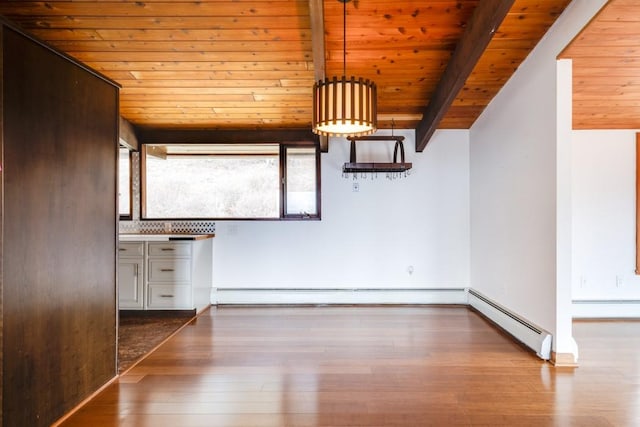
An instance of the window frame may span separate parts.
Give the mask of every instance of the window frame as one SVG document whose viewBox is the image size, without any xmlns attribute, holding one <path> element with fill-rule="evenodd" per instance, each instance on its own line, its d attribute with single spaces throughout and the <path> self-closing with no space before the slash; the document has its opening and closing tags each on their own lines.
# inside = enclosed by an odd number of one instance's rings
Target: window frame
<svg viewBox="0 0 640 427">
<path fill-rule="evenodd" d="M 133 159 L 132 150 L 126 146 L 120 145 L 118 147 L 118 200 L 119 202 L 120 185 L 119 181 L 120 175 L 120 166 L 119 168 L 120 154 L 121 150 L 126 149 L 128 152 L 128 156 L 129 160 L 128 164 L 129 168 L 128 192 L 129 198 L 129 210 L 127 214 L 120 214 L 120 205 L 118 202 L 118 214 L 119 220 L 132 220 L 133 216 Z"/>
<path fill-rule="evenodd" d="M 263 144 L 278 145 L 279 149 L 278 157 L 279 159 L 279 181 L 278 186 L 280 198 L 279 203 L 279 217 L 204 217 L 200 218 L 190 217 L 148 217 L 147 213 L 146 198 L 146 169 L 147 145 L 176 145 L 169 143 L 142 143 L 140 149 L 140 159 L 139 163 L 140 173 L 140 212 L 142 220 L 157 221 L 262 221 L 321 220 L 321 151 L 318 143 L 311 141 L 308 142 L 302 141 L 300 142 L 266 142 Z M 311 215 L 297 214 L 286 214 L 286 152 L 287 148 L 311 148 L 315 148 L 316 164 L 316 214 Z M 223 142 L 210 142 L 206 143 L 198 143 L 198 145 L 205 145 L 228 144 Z M 189 145 L 189 143 L 184 143 L 184 145 Z M 244 143 L 237 143 L 241 145 Z"/>
<path fill-rule="evenodd" d="M 287 220 L 308 220 L 321 218 L 321 185 L 320 174 L 321 154 L 318 144 L 300 143 L 280 143 L 280 191 L 281 195 L 280 202 L 280 219 Z M 316 162 L 315 166 L 316 178 L 315 176 L 316 189 L 315 193 L 316 197 L 316 214 L 287 214 L 287 170 L 286 166 L 287 152 L 288 148 L 310 148 L 315 147 L 315 156 Z"/>
</svg>

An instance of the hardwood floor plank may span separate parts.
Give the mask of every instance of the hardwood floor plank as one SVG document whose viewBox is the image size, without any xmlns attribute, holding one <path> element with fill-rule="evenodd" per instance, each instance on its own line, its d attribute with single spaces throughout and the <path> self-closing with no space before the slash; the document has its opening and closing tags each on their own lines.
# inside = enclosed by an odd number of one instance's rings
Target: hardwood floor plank
<svg viewBox="0 0 640 427">
<path fill-rule="evenodd" d="M 241 308 L 213 308 L 196 319 L 66 421 L 62 426 L 181 426 L 188 427 L 211 426 L 397 426 L 448 425 L 484 426 L 505 425 L 532 426 L 566 425 L 593 426 L 640 425 L 640 337 L 640 322 L 576 322 L 574 331 L 581 350 L 580 369 L 558 369 L 541 360 L 475 313 L 463 307 L 245 307 Z"/>
</svg>

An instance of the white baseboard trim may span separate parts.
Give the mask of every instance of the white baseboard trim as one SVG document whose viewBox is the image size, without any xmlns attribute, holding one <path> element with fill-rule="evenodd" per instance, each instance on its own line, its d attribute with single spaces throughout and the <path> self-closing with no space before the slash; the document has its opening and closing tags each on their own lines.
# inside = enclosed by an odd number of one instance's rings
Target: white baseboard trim
<svg viewBox="0 0 640 427">
<path fill-rule="evenodd" d="M 466 288 L 385 289 L 371 288 L 301 289 L 275 288 L 217 288 L 212 291 L 212 304 L 231 305 L 265 304 L 269 305 L 280 304 L 378 304 L 382 305 L 405 304 L 467 304 Z"/>
<path fill-rule="evenodd" d="M 572 303 L 572 317 L 578 319 L 617 318 L 623 319 L 628 318 L 640 318 L 640 300 L 574 300 Z"/>
<path fill-rule="evenodd" d="M 536 352 L 540 359 L 549 360 L 551 356 L 552 339 L 552 335 L 546 331 L 476 291 L 472 289 L 468 289 L 468 302 L 470 306 L 481 313 L 499 327 L 519 341 Z"/>
</svg>

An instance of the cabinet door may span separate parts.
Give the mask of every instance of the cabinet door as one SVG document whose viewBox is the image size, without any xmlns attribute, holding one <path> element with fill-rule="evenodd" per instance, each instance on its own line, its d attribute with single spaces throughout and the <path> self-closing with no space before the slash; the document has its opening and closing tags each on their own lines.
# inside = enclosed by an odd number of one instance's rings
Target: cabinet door
<svg viewBox="0 0 640 427">
<path fill-rule="evenodd" d="M 118 281 L 119 293 L 119 309 L 144 309 L 144 297 L 143 293 L 144 289 L 143 278 L 143 259 L 119 259 Z"/>
</svg>

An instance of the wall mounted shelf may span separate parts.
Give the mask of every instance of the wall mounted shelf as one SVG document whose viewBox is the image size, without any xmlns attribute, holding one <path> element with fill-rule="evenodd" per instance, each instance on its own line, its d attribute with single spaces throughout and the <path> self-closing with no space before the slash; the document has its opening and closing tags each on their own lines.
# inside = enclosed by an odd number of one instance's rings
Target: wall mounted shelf
<svg viewBox="0 0 640 427">
<path fill-rule="evenodd" d="M 403 143 L 405 136 L 364 136 L 362 137 L 346 137 L 351 142 L 350 153 L 350 162 L 343 164 L 343 173 L 396 173 L 405 172 L 413 167 L 411 162 L 405 162 L 405 155 Z M 393 163 L 385 163 L 373 162 L 365 163 L 357 162 L 356 149 L 356 141 L 395 141 L 393 159 Z M 398 152 L 400 152 L 400 162 L 397 161 Z"/>
</svg>

